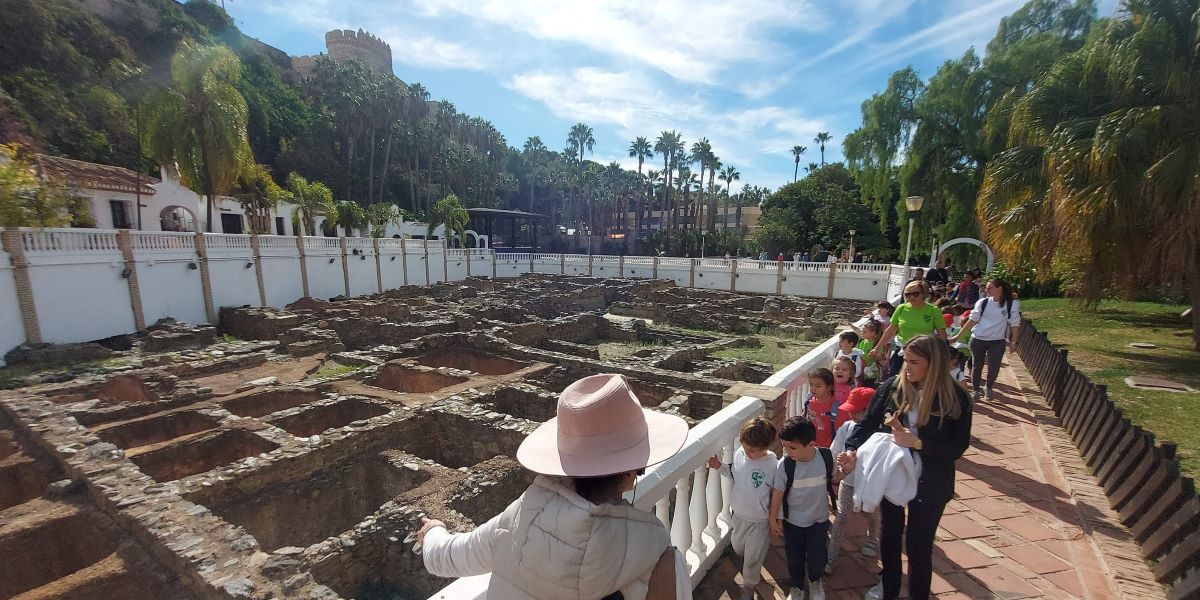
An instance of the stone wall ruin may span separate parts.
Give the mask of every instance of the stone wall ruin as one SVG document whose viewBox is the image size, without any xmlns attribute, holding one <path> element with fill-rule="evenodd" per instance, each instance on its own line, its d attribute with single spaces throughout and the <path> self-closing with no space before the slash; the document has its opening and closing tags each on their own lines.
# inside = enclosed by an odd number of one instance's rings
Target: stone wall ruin
<svg viewBox="0 0 1200 600">
<path fill-rule="evenodd" d="M 0 597 L 41 598 L 425 598 L 448 583 L 425 572 L 409 541 L 423 514 L 442 519 L 455 529 L 467 529 L 490 518 L 519 496 L 533 477 L 512 459 L 522 438 L 554 414 L 558 392 L 580 377 L 609 371 L 626 375 L 646 406 L 680 415 L 694 425 L 722 408 L 724 392 L 740 382 L 760 383 L 771 371 L 769 365 L 712 356 L 716 351 L 756 344 L 755 333 L 768 332 L 823 338 L 867 304 L 798 298 L 772 298 L 675 288 L 670 282 L 534 275 L 508 280 L 476 279 L 331 302 L 304 300 L 286 308 L 222 308 L 220 330 L 236 340 L 172 323 L 161 334 L 129 340 L 132 349 L 113 353 L 123 364 L 102 363 L 56 380 L 28 379 L 31 385 L 0 393 L 0 553 L 7 561 L 0 573 Z"/>
</svg>

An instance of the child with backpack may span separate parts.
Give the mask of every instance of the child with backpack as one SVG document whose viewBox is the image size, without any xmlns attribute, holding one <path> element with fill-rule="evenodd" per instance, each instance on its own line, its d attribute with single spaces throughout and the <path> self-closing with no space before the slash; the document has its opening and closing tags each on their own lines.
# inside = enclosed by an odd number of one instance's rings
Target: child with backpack
<svg viewBox="0 0 1200 600">
<path fill-rule="evenodd" d="M 801 600 L 805 599 L 804 582 L 808 582 L 809 599 L 814 600 L 825 600 L 825 592 L 821 579 L 827 560 L 830 505 L 833 500 L 833 456 L 827 448 L 819 448 L 816 443 L 817 430 L 813 422 L 801 415 L 787 420 L 779 432 L 785 457 L 780 462 L 771 484 L 770 525 L 772 533 L 783 536 L 791 587 L 787 600 Z"/>
<path fill-rule="evenodd" d="M 768 519 L 770 502 L 770 491 L 769 480 L 774 477 L 778 467 L 778 461 L 774 452 L 769 449 L 775 443 L 777 432 L 775 425 L 764 417 L 756 417 L 744 425 L 739 435 L 740 446 L 734 453 L 733 462 L 722 465 L 715 455 L 708 460 L 709 469 L 720 468 L 722 476 L 732 479 L 730 504 L 732 529 L 731 544 L 734 552 L 743 557 L 741 600 L 752 600 L 754 593 L 754 588 L 761 580 L 762 567 L 770 542 Z"/>
<path fill-rule="evenodd" d="M 831 574 L 840 549 L 847 521 L 852 513 L 854 488 L 854 474 L 837 472 L 834 476 L 835 481 L 840 481 L 835 520 L 832 527 L 825 573 Z M 858 421 L 862 419 L 875 392 L 873 388 L 859 387 L 852 390 L 847 401 L 839 407 L 839 412 L 849 415 L 849 419 L 838 430 L 830 452 L 835 456 L 845 451 L 845 442 L 853 432 Z M 864 515 L 868 519 L 867 538 L 861 550 L 863 556 L 872 557 L 877 556 L 879 545 L 880 516 L 878 511 L 873 511 Z"/>
<path fill-rule="evenodd" d="M 834 434 L 839 426 L 847 419 L 847 415 L 838 415 L 834 386 L 835 382 L 833 371 L 826 368 L 817 368 L 808 373 L 809 394 L 803 402 L 802 415 L 812 423 L 816 431 L 815 435 L 816 445 L 822 448 L 829 448 L 832 443 Z"/>
</svg>

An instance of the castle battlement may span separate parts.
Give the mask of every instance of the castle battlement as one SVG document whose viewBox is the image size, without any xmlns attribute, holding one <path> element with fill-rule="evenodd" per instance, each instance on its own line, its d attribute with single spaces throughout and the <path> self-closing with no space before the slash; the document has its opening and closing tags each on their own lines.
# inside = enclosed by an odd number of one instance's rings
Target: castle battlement
<svg viewBox="0 0 1200 600">
<path fill-rule="evenodd" d="M 302 76 L 310 74 L 315 67 L 317 60 L 324 56 L 334 60 L 357 60 L 373 71 L 385 73 L 392 73 L 392 58 L 390 46 L 381 39 L 363 30 L 332 30 L 325 34 L 327 54 L 298 56 L 292 58 L 293 69 Z"/>
</svg>

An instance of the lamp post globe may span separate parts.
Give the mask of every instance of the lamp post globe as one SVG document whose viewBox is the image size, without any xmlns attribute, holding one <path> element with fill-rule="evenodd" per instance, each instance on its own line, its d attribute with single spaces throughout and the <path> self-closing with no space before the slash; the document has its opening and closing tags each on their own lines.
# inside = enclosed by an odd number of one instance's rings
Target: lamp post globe
<svg viewBox="0 0 1200 600">
<path fill-rule="evenodd" d="M 909 214 L 909 223 L 904 264 L 907 270 L 910 260 L 912 237 L 912 232 L 914 225 L 915 215 L 922 208 L 924 197 L 915 195 L 906 197 L 905 201 Z"/>
</svg>

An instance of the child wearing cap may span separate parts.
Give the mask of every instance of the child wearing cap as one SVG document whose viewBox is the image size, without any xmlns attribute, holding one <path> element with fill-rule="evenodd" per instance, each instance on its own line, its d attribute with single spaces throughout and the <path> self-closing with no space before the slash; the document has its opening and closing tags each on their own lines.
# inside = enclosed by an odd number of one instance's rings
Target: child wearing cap
<svg viewBox="0 0 1200 600">
<path fill-rule="evenodd" d="M 843 473 L 839 470 L 835 477 L 841 481 L 838 496 L 838 507 L 829 542 L 828 556 L 825 573 L 831 574 L 844 536 L 846 523 L 853 508 L 853 499 L 854 489 L 853 472 Z M 865 413 L 875 390 L 870 388 L 859 387 L 852 390 L 848 398 L 839 408 L 839 412 L 849 415 L 850 419 L 839 428 L 831 447 L 831 451 L 835 456 L 844 451 L 846 442 Z M 877 555 L 880 526 L 880 517 L 878 511 L 868 513 L 867 539 L 862 548 L 863 555 L 873 557 Z"/>
</svg>

